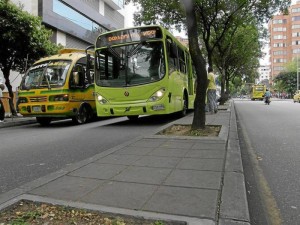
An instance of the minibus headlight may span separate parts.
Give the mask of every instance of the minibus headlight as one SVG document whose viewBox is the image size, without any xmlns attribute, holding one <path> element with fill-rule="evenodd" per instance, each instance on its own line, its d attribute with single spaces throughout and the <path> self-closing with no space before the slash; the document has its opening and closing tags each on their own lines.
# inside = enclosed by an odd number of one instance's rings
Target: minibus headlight
<svg viewBox="0 0 300 225">
<path fill-rule="evenodd" d="M 97 93 L 97 99 L 100 104 L 106 104 L 107 102 L 107 100 L 101 95 Z"/>
<path fill-rule="evenodd" d="M 161 99 L 162 99 L 166 92 L 166 89 L 165 88 L 161 88 L 161 89 L 157 91 L 150 97 L 148 101 L 152 102 L 159 101 Z"/>
</svg>

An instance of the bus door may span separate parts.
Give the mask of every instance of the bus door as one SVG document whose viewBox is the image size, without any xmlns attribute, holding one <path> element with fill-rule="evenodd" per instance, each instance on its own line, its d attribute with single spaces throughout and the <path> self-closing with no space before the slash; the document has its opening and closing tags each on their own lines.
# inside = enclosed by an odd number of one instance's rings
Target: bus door
<svg viewBox="0 0 300 225">
<path fill-rule="evenodd" d="M 93 68 L 87 67 L 87 59 L 88 58 L 84 57 L 80 59 L 79 59 L 72 69 L 69 83 L 70 85 L 70 100 L 78 102 L 86 101 L 91 102 L 95 101 L 94 100 L 94 95 L 93 97 L 94 88 L 93 81 L 94 73 Z M 92 59 L 89 60 L 92 62 Z"/>
</svg>

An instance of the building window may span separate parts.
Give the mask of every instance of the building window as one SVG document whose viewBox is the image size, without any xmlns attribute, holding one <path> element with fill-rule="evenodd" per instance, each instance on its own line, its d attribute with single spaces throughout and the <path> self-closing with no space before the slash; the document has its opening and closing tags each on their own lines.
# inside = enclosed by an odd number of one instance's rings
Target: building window
<svg viewBox="0 0 300 225">
<path fill-rule="evenodd" d="M 300 28 L 300 24 L 294 24 L 296 25 L 292 25 L 292 29 L 299 29 Z"/>
<path fill-rule="evenodd" d="M 300 53 L 300 49 L 293 49 L 293 53 L 295 54 L 299 54 Z"/>
<path fill-rule="evenodd" d="M 274 71 L 280 71 L 284 70 L 284 67 L 280 66 L 275 66 L 274 69 Z"/>
<path fill-rule="evenodd" d="M 292 13 L 295 13 L 300 12 L 300 8 L 293 8 L 292 11 Z"/>
<path fill-rule="evenodd" d="M 274 43 L 273 46 L 273 47 L 277 48 L 275 47 L 286 47 L 287 46 L 286 43 Z"/>
<path fill-rule="evenodd" d="M 273 31 L 286 31 L 286 28 L 284 27 L 277 27 L 273 28 Z"/>
<path fill-rule="evenodd" d="M 274 38 L 276 40 L 282 39 L 286 39 L 286 36 L 284 35 L 275 35 Z"/>
<path fill-rule="evenodd" d="M 274 59 L 274 61 L 272 62 L 277 63 L 286 63 L 287 61 L 287 59 L 277 58 L 279 59 Z"/>
<path fill-rule="evenodd" d="M 286 51 L 275 51 L 274 50 L 273 55 L 286 55 Z"/>
<path fill-rule="evenodd" d="M 286 19 L 275 19 L 274 21 L 273 19 L 273 24 L 286 24 Z"/>
<path fill-rule="evenodd" d="M 82 27 L 87 30 L 94 32 L 103 32 L 108 31 L 108 30 L 78 12 L 66 5 L 62 2 L 58 0 L 54 0 L 53 3 L 53 12 L 54 12 L 61 16 L 78 25 Z"/>
<path fill-rule="evenodd" d="M 293 32 L 292 35 L 292 37 L 300 37 L 300 32 Z"/>
<path fill-rule="evenodd" d="M 292 21 L 300 21 L 300 16 L 294 16 L 293 18 L 292 16 Z"/>
</svg>

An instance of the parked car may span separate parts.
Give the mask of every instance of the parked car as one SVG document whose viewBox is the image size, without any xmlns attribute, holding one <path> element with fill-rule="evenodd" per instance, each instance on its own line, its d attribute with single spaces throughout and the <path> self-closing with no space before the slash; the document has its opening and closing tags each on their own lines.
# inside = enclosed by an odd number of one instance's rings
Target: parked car
<svg viewBox="0 0 300 225">
<path fill-rule="evenodd" d="M 300 104 L 300 90 L 297 90 L 294 95 L 293 98 L 294 103 L 297 102 L 299 102 Z"/>
</svg>

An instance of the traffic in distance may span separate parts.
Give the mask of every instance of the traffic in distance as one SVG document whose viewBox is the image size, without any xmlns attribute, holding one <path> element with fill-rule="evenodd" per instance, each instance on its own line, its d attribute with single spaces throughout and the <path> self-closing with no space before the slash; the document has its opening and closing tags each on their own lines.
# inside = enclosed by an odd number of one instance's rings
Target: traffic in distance
<svg viewBox="0 0 300 225">
<path fill-rule="evenodd" d="M 193 109 L 195 96 L 195 75 L 190 54 L 187 47 L 183 46 L 173 35 L 161 26 L 142 26 L 133 28 L 116 30 L 99 35 L 94 46 L 94 51 L 88 51 L 91 46 L 85 50 L 73 49 L 62 49 L 59 54 L 41 59 L 32 65 L 23 78 L 18 93 L 18 111 L 25 117 L 35 117 L 41 125 L 49 125 L 53 119 L 64 118 L 70 118 L 78 125 L 89 121 L 96 115 L 100 117 L 126 116 L 130 119 L 136 119 L 141 115 L 162 115 L 174 113 L 184 116 L 188 109 Z"/>
</svg>

